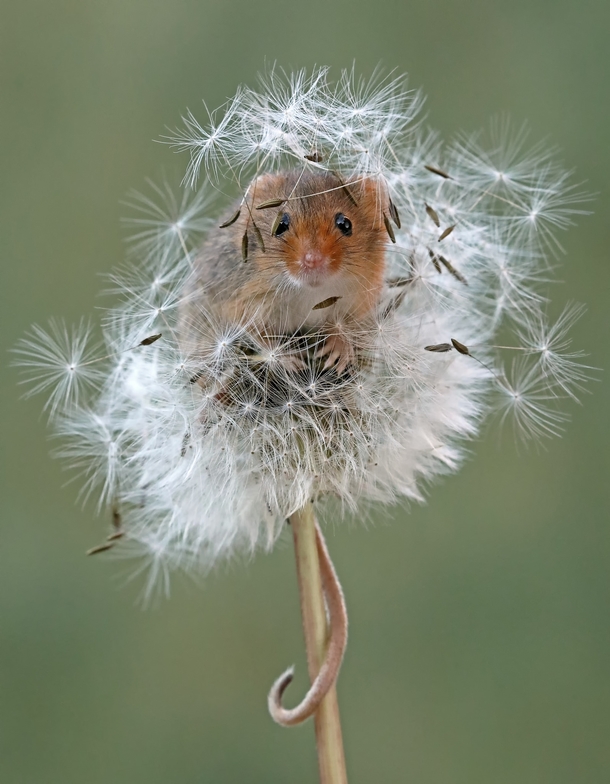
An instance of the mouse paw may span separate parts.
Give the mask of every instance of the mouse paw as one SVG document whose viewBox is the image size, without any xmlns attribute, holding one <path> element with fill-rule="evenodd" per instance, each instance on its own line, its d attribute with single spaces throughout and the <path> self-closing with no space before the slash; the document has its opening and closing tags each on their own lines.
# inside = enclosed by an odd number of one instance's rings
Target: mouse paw
<svg viewBox="0 0 610 784">
<path fill-rule="evenodd" d="M 284 368 L 293 372 L 300 371 L 306 368 L 306 363 L 299 354 L 295 353 L 291 354 L 285 354 L 280 357 L 279 361 Z"/>
<path fill-rule="evenodd" d="M 321 358 L 328 356 L 323 367 L 324 371 L 334 365 L 338 375 L 341 375 L 349 365 L 354 363 L 355 357 L 355 352 L 352 344 L 341 334 L 336 333 L 328 336 L 323 346 L 315 353 L 314 358 Z"/>
<path fill-rule="evenodd" d="M 267 363 L 273 364 L 276 363 L 286 370 L 294 372 L 302 370 L 307 366 L 303 359 L 301 353 L 296 350 L 291 350 L 284 347 L 278 342 L 274 341 L 267 341 L 261 353 Z"/>
</svg>

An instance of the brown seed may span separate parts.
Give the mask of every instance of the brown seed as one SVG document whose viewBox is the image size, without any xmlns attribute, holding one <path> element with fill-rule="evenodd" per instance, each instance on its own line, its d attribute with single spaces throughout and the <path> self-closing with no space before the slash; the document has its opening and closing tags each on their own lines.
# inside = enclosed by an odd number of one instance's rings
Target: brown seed
<svg viewBox="0 0 610 784">
<path fill-rule="evenodd" d="M 219 228 L 223 228 L 231 226 L 231 225 L 237 221 L 239 217 L 241 212 L 241 208 L 239 208 L 233 216 L 228 220 L 220 225 Z"/>
<path fill-rule="evenodd" d="M 316 163 L 321 163 L 324 159 L 323 155 L 321 153 L 315 152 L 314 153 L 306 155 L 303 157 L 307 160 Z"/>
<path fill-rule="evenodd" d="M 328 298 L 313 306 L 312 310 L 317 310 L 324 309 L 330 307 L 336 303 L 342 297 L 338 296 L 332 296 Z"/>
<path fill-rule="evenodd" d="M 452 345 L 449 343 L 440 343 L 442 344 L 437 344 L 426 346 L 425 345 L 424 350 L 432 352 L 440 353 L 444 353 L 452 350 Z"/>
<path fill-rule="evenodd" d="M 109 542 L 113 542 L 118 540 L 124 537 L 125 533 L 124 531 L 117 531 L 112 534 L 107 537 L 107 538 Z"/>
<path fill-rule="evenodd" d="M 358 203 L 352 192 L 348 186 L 347 185 L 343 185 L 343 189 L 346 194 L 355 207 L 358 207 Z"/>
<path fill-rule="evenodd" d="M 452 179 L 452 177 L 448 174 L 442 170 L 438 168 L 433 166 L 425 165 L 425 169 L 426 169 L 432 173 L 436 174 L 441 177 L 445 179 Z"/>
<path fill-rule="evenodd" d="M 439 243 L 452 233 L 455 228 L 455 225 L 450 225 L 452 226 L 447 227 L 441 234 L 438 239 Z"/>
<path fill-rule="evenodd" d="M 391 199 L 389 201 L 389 210 L 390 216 L 396 225 L 400 229 L 401 227 L 401 223 L 400 219 L 399 214 L 395 205 Z"/>
<path fill-rule="evenodd" d="M 271 236 L 275 236 L 277 230 L 282 219 L 284 214 L 281 210 L 276 216 L 271 228 Z"/>
<path fill-rule="evenodd" d="M 114 542 L 108 542 L 89 549 L 86 553 L 87 556 L 94 555 L 106 551 L 110 549 L 114 546 Z"/>
<path fill-rule="evenodd" d="M 139 345 L 142 346 L 147 346 L 152 344 L 162 337 L 162 333 L 158 333 L 158 334 L 153 335 L 146 338 L 141 341 Z"/>
<path fill-rule="evenodd" d="M 184 457 L 186 454 L 189 442 L 190 442 L 191 436 L 190 431 L 187 431 L 184 436 L 182 441 L 181 450 L 181 457 Z"/>
<path fill-rule="evenodd" d="M 350 189 L 347 184 L 345 184 L 341 176 L 337 172 L 332 172 L 338 180 L 343 190 L 346 194 L 351 202 L 352 202 L 354 206 L 358 207 L 358 203 Z"/>
<path fill-rule="evenodd" d="M 113 527 L 117 530 L 121 528 L 121 515 L 117 508 L 112 508 L 112 521 Z"/>
<path fill-rule="evenodd" d="M 435 224 L 436 226 L 440 228 L 440 220 L 438 215 L 434 209 L 429 205 L 425 202 L 425 209 L 428 215 Z"/>
<path fill-rule="evenodd" d="M 384 224 L 391 241 L 396 244 L 396 240 L 394 232 L 391 224 L 388 218 L 385 214 L 383 216 L 384 220 Z"/>
<path fill-rule="evenodd" d="M 457 280 L 466 285 L 467 285 L 467 281 L 463 275 L 456 269 L 454 267 L 449 260 L 448 260 L 443 256 L 439 255 L 438 257 L 441 262 L 446 268 Z"/>
<path fill-rule="evenodd" d="M 246 229 L 242 238 L 241 248 L 242 254 L 242 258 L 245 263 L 248 259 L 248 234 Z"/>
<path fill-rule="evenodd" d="M 254 208 L 257 210 L 262 210 L 280 206 L 284 203 L 285 199 L 278 198 L 272 199 L 266 201 L 259 204 Z"/>
<path fill-rule="evenodd" d="M 413 277 L 402 277 L 400 278 L 393 278 L 388 280 L 387 283 L 390 288 L 401 287 L 407 285 L 413 281 Z"/>
<path fill-rule="evenodd" d="M 443 271 L 439 263 L 438 258 L 432 250 L 428 249 L 429 255 L 432 262 L 436 270 L 439 274 Z"/>
<path fill-rule="evenodd" d="M 266 251 L 262 235 L 261 231 L 253 220 L 253 226 L 256 237 L 262 249 L 263 253 Z"/>
<path fill-rule="evenodd" d="M 397 295 L 393 298 L 385 309 L 382 315 L 382 318 L 386 318 L 400 306 L 404 300 L 408 289 L 402 288 Z"/>
<path fill-rule="evenodd" d="M 468 347 L 451 337 L 451 342 L 454 348 L 460 353 L 464 355 L 470 355 Z"/>
</svg>

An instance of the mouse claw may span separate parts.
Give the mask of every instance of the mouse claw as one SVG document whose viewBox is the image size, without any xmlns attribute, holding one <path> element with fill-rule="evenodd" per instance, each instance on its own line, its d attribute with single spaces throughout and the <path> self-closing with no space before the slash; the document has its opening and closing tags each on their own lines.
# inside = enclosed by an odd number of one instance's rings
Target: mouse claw
<svg viewBox="0 0 610 784">
<path fill-rule="evenodd" d="M 349 365 L 354 363 L 355 357 L 355 353 L 352 345 L 341 334 L 333 334 L 328 336 L 323 346 L 315 353 L 314 358 L 319 359 L 328 356 L 322 369 L 326 370 L 334 366 L 338 375 L 342 375 Z"/>
<path fill-rule="evenodd" d="M 306 364 L 304 360 L 297 354 L 286 354 L 279 360 L 283 367 L 288 370 L 295 372 L 296 371 L 300 371 L 306 368 Z"/>
</svg>

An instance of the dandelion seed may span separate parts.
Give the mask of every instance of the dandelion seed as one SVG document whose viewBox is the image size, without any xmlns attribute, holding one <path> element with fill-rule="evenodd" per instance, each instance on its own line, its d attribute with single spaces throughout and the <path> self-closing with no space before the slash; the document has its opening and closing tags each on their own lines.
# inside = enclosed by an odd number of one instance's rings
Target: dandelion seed
<svg viewBox="0 0 610 784">
<path fill-rule="evenodd" d="M 386 215 L 384 214 L 383 218 L 384 222 L 384 225 L 390 239 L 393 243 L 396 243 L 396 238 L 392 227 Z"/>
<path fill-rule="evenodd" d="M 281 206 L 285 201 L 285 199 L 271 199 L 257 205 L 255 209 L 258 210 L 262 210 Z"/>
<path fill-rule="evenodd" d="M 342 297 L 338 296 L 334 296 L 326 299 L 320 302 L 313 306 L 312 310 L 319 310 L 328 308 L 335 304 Z"/>
<path fill-rule="evenodd" d="M 48 333 L 37 325 L 33 326 L 27 336 L 18 342 L 14 352 L 17 356 L 15 363 L 20 369 L 24 378 L 22 382 L 30 386 L 26 398 L 42 392 L 50 394 L 45 407 L 51 418 L 63 408 L 68 408 L 79 403 L 80 398 L 88 391 L 94 390 L 103 381 L 103 375 L 95 361 L 98 355 L 98 347 L 91 344 L 91 326 L 82 321 L 75 328 L 69 328 L 62 321 L 50 320 Z"/>
<path fill-rule="evenodd" d="M 233 214 L 231 218 L 219 225 L 219 228 L 226 228 L 232 225 L 239 219 L 241 212 L 241 208 L 240 208 Z"/>
<path fill-rule="evenodd" d="M 100 553 L 108 551 L 114 547 L 114 542 L 109 542 L 93 547 L 86 551 L 87 556 L 95 555 Z"/>
<path fill-rule="evenodd" d="M 449 343 L 442 343 L 440 344 L 429 345 L 424 347 L 426 351 L 438 353 L 445 353 L 452 350 L 453 346 Z"/>
<path fill-rule="evenodd" d="M 107 537 L 107 538 L 109 542 L 113 542 L 117 541 L 125 536 L 125 532 L 123 531 L 115 531 L 115 532 Z"/>
<path fill-rule="evenodd" d="M 425 165 L 424 169 L 426 169 L 430 172 L 435 174 L 445 179 L 451 179 L 450 175 L 445 172 L 439 168 L 433 166 L 427 165 Z"/>
<path fill-rule="evenodd" d="M 440 227 L 440 220 L 438 215 L 436 211 L 429 205 L 425 203 L 425 208 L 426 212 L 431 219 L 437 227 Z"/>
<path fill-rule="evenodd" d="M 450 235 L 453 231 L 455 229 L 455 225 L 450 225 L 452 226 L 447 227 L 441 234 L 438 239 L 438 242 L 440 242 Z"/>
<path fill-rule="evenodd" d="M 142 346 L 148 346 L 152 344 L 158 340 L 162 337 L 162 333 L 158 333 L 156 334 L 148 337 L 140 341 L 139 345 Z"/>
<path fill-rule="evenodd" d="M 461 354 L 470 356 L 470 352 L 467 346 L 453 338 L 451 338 L 451 343 L 456 350 Z"/>
</svg>

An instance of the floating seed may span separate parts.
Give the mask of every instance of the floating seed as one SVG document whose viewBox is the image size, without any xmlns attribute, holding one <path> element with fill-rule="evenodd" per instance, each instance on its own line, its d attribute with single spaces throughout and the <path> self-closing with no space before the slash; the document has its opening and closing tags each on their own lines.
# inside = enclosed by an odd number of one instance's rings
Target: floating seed
<svg viewBox="0 0 610 784">
<path fill-rule="evenodd" d="M 425 165 L 425 169 L 445 179 L 452 179 L 452 177 L 444 171 L 436 167 Z"/>
<path fill-rule="evenodd" d="M 253 220 L 253 226 L 256 237 L 262 249 L 263 253 L 266 251 L 262 235 L 261 231 Z"/>
<path fill-rule="evenodd" d="M 468 347 L 451 337 L 451 342 L 454 348 L 460 353 L 464 355 L 470 355 Z"/>
<path fill-rule="evenodd" d="M 395 205 L 391 199 L 389 201 L 389 210 L 390 216 L 396 225 L 400 229 L 401 227 L 401 223 L 400 219 L 399 214 Z"/>
<path fill-rule="evenodd" d="M 412 282 L 413 278 L 411 277 L 403 277 L 401 278 L 394 278 L 387 281 L 388 286 L 391 288 L 404 286 Z"/>
<path fill-rule="evenodd" d="M 242 238 L 241 248 L 242 252 L 242 258 L 245 263 L 248 259 L 248 235 L 246 230 Z"/>
<path fill-rule="evenodd" d="M 94 555 L 106 551 L 110 549 L 114 546 L 114 542 L 108 542 L 101 545 L 92 548 L 86 551 L 86 556 Z"/>
<path fill-rule="evenodd" d="M 442 232 L 438 239 L 439 243 L 452 233 L 455 228 L 455 225 L 451 225 Z"/>
<path fill-rule="evenodd" d="M 437 353 L 444 353 L 452 350 L 452 344 L 448 343 L 440 343 L 442 344 L 437 344 L 426 346 L 425 345 L 424 350 Z"/>
<path fill-rule="evenodd" d="M 398 309 L 404 300 L 407 292 L 407 290 L 403 288 L 390 302 L 383 312 L 382 317 L 386 318 L 393 312 Z"/>
<path fill-rule="evenodd" d="M 190 431 L 187 431 L 184 436 L 182 441 L 181 450 L 181 457 L 185 457 L 189 443 L 191 438 L 191 434 Z"/>
<path fill-rule="evenodd" d="M 429 255 L 432 262 L 436 270 L 439 274 L 443 271 L 439 263 L 438 258 L 432 250 L 428 249 Z"/>
<path fill-rule="evenodd" d="M 396 240 L 394 232 L 390 222 L 388 218 L 384 212 L 384 224 L 391 241 L 396 244 Z"/>
<path fill-rule="evenodd" d="M 278 198 L 272 199 L 266 201 L 259 204 L 254 208 L 257 210 L 262 210 L 280 206 L 284 203 L 285 199 Z"/>
<path fill-rule="evenodd" d="M 230 226 L 235 223 L 238 219 L 240 215 L 241 211 L 240 207 L 233 216 L 228 220 L 220 225 L 219 228 L 225 228 Z"/>
<path fill-rule="evenodd" d="M 316 163 L 321 163 L 324 159 L 323 155 L 321 153 L 315 152 L 314 153 L 306 155 L 303 157 L 307 160 Z"/>
<path fill-rule="evenodd" d="M 444 256 L 438 256 L 440 261 L 453 276 L 459 281 L 466 285 L 468 284 L 464 276 L 457 270 L 453 266 Z"/>
<path fill-rule="evenodd" d="M 317 310 L 324 309 L 330 307 L 336 303 L 342 297 L 338 296 L 332 296 L 313 306 L 312 310 Z"/>
<path fill-rule="evenodd" d="M 435 210 L 429 205 L 425 202 L 425 208 L 426 212 L 431 219 L 435 224 L 436 226 L 440 228 L 440 222 L 439 217 Z"/>
<path fill-rule="evenodd" d="M 271 228 L 271 235 L 275 237 L 279 226 L 282 221 L 284 214 L 281 210 L 276 216 Z"/>
<path fill-rule="evenodd" d="M 341 176 L 335 172 L 332 172 L 339 182 L 343 190 L 346 194 L 351 202 L 352 202 L 354 206 L 358 207 L 358 203 L 347 184 L 345 184 Z"/>
<path fill-rule="evenodd" d="M 125 533 L 124 531 L 117 531 L 107 537 L 108 542 L 114 542 L 124 537 Z"/>
<path fill-rule="evenodd" d="M 162 333 L 159 333 L 148 337 L 141 341 L 139 345 L 142 346 L 147 346 L 152 344 L 162 337 Z"/>
</svg>

